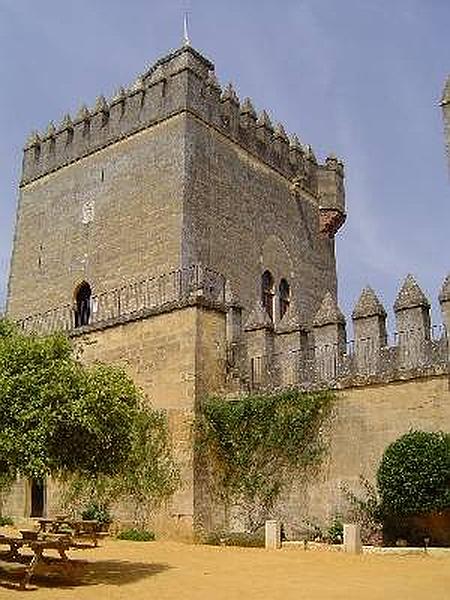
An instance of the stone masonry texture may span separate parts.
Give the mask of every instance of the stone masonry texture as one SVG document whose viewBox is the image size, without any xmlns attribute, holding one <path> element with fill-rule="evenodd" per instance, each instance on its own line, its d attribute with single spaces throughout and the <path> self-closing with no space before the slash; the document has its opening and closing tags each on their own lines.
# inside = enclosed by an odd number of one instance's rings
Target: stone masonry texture
<svg viewBox="0 0 450 600">
<path fill-rule="evenodd" d="M 226 283 L 223 295 L 207 294 L 207 282 L 192 290 L 189 282 L 170 304 L 151 305 L 152 312 L 117 309 L 112 318 L 69 332 L 87 364 L 100 360 L 123 366 L 154 406 L 167 412 L 176 460 L 180 466 L 183 485 L 155 519 L 156 529 L 189 536 L 197 523 L 210 529 L 222 525 L 223 507 L 217 506 L 202 487 L 202 471 L 193 442 L 193 422 L 206 396 L 218 393 L 230 398 L 251 388 L 255 382 L 249 374 L 257 363 L 261 382 L 273 387 L 305 384 L 312 357 L 325 356 L 328 381 L 307 379 L 310 390 L 327 384 L 337 390 L 334 417 L 326 434 L 330 450 L 319 474 L 310 480 L 294 479 L 276 514 L 292 537 L 306 518 L 325 522 L 344 509 L 340 485 L 345 482 L 356 488 L 361 474 L 373 481 L 384 447 L 411 427 L 432 430 L 450 428 L 447 346 L 445 336 L 438 342 L 429 339 L 429 305 L 422 301 L 397 305 L 396 316 L 403 336 L 396 348 L 386 348 L 385 312 L 372 290 L 367 291 L 355 316 L 356 355 L 348 354 L 345 320 L 336 303 L 335 235 L 346 219 L 343 163 L 332 155 L 319 164 L 311 148 L 294 136 L 288 137 L 281 123 L 273 125 L 266 111 L 257 113 L 250 98 L 240 101 L 231 85 L 222 89 L 216 79 L 212 62 L 186 45 L 158 61 L 131 85 L 107 100 L 103 97 L 41 133 L 32 133 L 25 147 L 7 305 L 8 317 L 19 320 L 32 315 L 51 316 L 53 308 L 66 307 L 72 315 L 76 290 L 83 281 L 88 282 L 95 298 L 142 283 L 173 271 L 183 275 L 192 265 L 217 271 Z M 16 482 L 3 507 L 5 515 L 30 516 L 30 482 Z M 266 269 L 273 275 L 275 299 L 273 323 L 261 303 L 261 276 Z M 289 309 L 280 322 L 278 287 L 283 278 L 290 283 Z M 58 487 L 47 482 L 46 514 L 58 513 Z M 445 285 L 441 294 L 441 307 L 449 325 L 450 303 Z M 447 87 L 442 103 L 448 139 L 450 96 Z M 126 507 L 118 506 L 115 513 L 123 520 L 129 518 Z M 417 284 L 409 277 L 406 290 L 417 292 Z"/>
</svg>

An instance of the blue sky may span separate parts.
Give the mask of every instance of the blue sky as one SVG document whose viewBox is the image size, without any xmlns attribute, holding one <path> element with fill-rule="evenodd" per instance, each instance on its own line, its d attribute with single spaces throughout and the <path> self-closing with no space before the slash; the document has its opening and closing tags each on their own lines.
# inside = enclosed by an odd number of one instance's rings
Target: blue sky
<svg viewBox="0 0 450 600">
<path fill-rule="evenodd" d="M 320 159 L 332 151 L 345 161 L 348 219 L 337 238 L 337 250 L 340 304 L 349 314 L 363 285 L 371 284 L 389 309 L 403 277 L 412 271 L 437 308 L 437 293 L 443 279 L 450 270 L 450 186 L 444 152 L 443 129 L 439 102 L 445 78 L 450 71 L 450 2 L 446 0 L 251 0 L 178 0 L 159 2 L 148 0 L 79 0 L 72 2 L 53 0 L 0 0 L 0 80 L 2 84 L 0 107 L 0 307 L 4 302 L 23 142 L 32 129 L 43 130 L 50 119 L 57 121 L 67 112 L 74 113 L 81 103 L 93 104 L 98 94 L 111 95 L 119 85 L 130 83 L 136 75 L 162 55 L 181 44 L 183 10 L 189 9 L 192 45 L 213 60 L 221 84 L 233 81 L 241 99 L 250 95 L 258 109 L 266 108 L 274 119 L 312 145 Z M 439 310 L 433 316 L 440 321 Z"/>
</svg>

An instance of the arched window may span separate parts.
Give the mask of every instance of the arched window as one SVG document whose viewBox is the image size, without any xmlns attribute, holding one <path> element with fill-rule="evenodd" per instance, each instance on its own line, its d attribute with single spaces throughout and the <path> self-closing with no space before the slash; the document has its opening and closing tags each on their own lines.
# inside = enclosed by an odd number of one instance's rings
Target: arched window
<svg viewBox="0 0 450 600">
<path fill-rule="evenodd" d="M 274 280 L 272 274 L 267 270 L 263 273 L 261 282 L 262 284 L 262 303 L 266 311 L 271 319 L 273 320 L 273 315 L 274 309 L 273 305 L 274 295 Z"/>
<path fill-rule="evenodd" d="M 75 294 L 75 327 L 80 327 L 89 324 L 91 313 L 91 297 L 92 293 L 90 285 L 86 282 L 82 282 L 78 287 Z"/>
<path fill-rule="evenodd" d="M 289 307 L 290 301 L 290 288 L 289 284 L 286 279 L 282 278 L 280 282 L 279 287 L 279 301 L 280 319 L 282 319 L 284 315 L 287 311 Z"/>
</svg>

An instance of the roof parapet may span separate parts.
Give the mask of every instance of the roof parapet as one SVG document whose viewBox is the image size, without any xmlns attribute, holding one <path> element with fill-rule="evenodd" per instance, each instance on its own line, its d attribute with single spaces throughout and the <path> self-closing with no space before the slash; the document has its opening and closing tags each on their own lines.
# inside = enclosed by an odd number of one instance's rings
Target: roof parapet
<svg viewBox="0 0 450 600">
<path fill-rule="evenodd" d="M 253 102 L 247 97 L 241 104 L 234 88 L 231 83 L 222 91 L 214 71 L 214 64 L 190 46 L 185 45 L 160 59 L 142 74 L 126 89 L 121 87 L 108 99 L 100 94 L 91 110 L 86 105 L 82 105 L 75 116 L 66 115 L 58 128 L 41 136 L 36 132 L 28 139 L 24 149 L 24 159 L 21 186 L 26 184 L 46 174 L 82 158 L 104 147 L 183 111 L 189 111 L 231 138 L 294 183 L 297 191 L 306 190 L 319 202 L 318 196 L 323 178 L 320 174 L 321 170 L 329 174 L 326 185 L 328 192 L 328 204 L 343 204 L 342 195 L 339 190 L 342 186 L 343 168 L 338 159 L 329 160 L 323 165 L 318 165 L 312 147 L 303 145 L 296 136 L 289 140 L 283 125 L 278 123 L 275 129 L 268 114 L 264 109 L 257 117 Z M 46 143 L 47 138 L 55 140 L 50 149 Z"/>
</svg>

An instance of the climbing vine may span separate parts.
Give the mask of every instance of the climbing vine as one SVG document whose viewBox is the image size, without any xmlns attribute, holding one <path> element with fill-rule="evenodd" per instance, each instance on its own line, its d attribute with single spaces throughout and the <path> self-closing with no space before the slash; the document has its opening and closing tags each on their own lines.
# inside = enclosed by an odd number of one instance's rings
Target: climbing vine
<svg viewBox="0 0 450 600">
<path fill-rule="evenodd" d="M 203 405 L 198 425 L 198 449 L 205 468 L 213 481 L 213 491 L 227 507 L 238 506 L 246 518 L 248 531 L 255 531 L 271 513 L 282 491 L 293 477 L 309 470 L 320 463 L 325 447 L 322 429 L 332 405 L 333 393 L 326 391 L 306 394 L 294 389 L 278 393 L 243 396 L 234 402 L 218 397 L 209 398 Z"/>
</svg>

